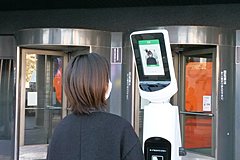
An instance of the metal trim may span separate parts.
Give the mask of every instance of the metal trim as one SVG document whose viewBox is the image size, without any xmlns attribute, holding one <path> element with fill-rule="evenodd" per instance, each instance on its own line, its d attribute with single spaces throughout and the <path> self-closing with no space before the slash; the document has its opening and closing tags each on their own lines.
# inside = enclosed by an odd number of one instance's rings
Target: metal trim
<svg viewBox="0 0 240 160">
<path fill-rule="evenodd" d="M 20 96 L 19 90 L 21 85 L 20 82 L 20 49 L 21 48 L 17 47 L 17 54 L 16 67 L 15 65 L 16 69 L 16 75 L 15 73 L 16 78 L 16 83 L 15 81 L 16 87 L 16 92 L 15 97 L 16 95 L 15 108 L 15 126 L 14 131 L 15 129 L 14 146 L 14 160 L 18 160 L 19 156 L 19 141 L 20 125 L 20 114 L 19 103 L 20 99 L 16 98 Z"/>
<path fill-rule="evenodd" d="M 180 111 L 180 114 L 189 115 L 203 116 L 213 117 L 214 115 L 215 114 L 205 113 L 191 112 L 186 112 Z"/>
<path fill-rule="evenodd" d="M 217 27 L 209 26 L 157 26 L 155 27 L 146 28 L 138 29 L 139 30 L 147 30 L 154 29 L 152 30 L 159 29 L 164 29 L 168 30 L 169 34 L 170 43 L 173 44 L 182 44 L 203 45 L 227 45 L 234 46 L 235 44 L 235 40 L 236 34 L 235 30 Z M 131 43 L 127 44 L 130 45 L 130 44 Z"/>
<path fill-rule="evenodd" d="M 2 77 L 2 73 L 3 61 L 4 60 L 0 59 L 0 87 L 1 85 Z"/>
<path fill-rule="evenodd" d="M 108 47 L 111 42 L 111 33 L 109 32 L 96 30 L 84 29 L 80 29 L 58 28 L 37 28 L 35 29 L 29 29 L 19 30 L 16 34 L 16 38 L 17 46 L 26 46 L 24 47 L 31 46 L 60 46 L 58 45 L 67 46 L 104 46 Z"/>
</svg>

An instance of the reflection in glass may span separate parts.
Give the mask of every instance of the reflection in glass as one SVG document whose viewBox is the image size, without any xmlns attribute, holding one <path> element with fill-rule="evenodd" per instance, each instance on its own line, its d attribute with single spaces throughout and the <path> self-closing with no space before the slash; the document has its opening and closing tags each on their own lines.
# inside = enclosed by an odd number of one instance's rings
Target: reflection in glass
<svg viewBox="0 0 240 160">
<path fill-rule="evenodd" d="M 13 60 L 9 59 L 0 59 L 0 159 L 2 159 L 9 160 L 13 158 L 14 140 L 14 102 L 15 104 L 14 97 L 14 75 Z"/>
<path fill-rule="evenodd" d="M 185 141 L 184 146 L 186 149 L 190 149 L 198 151 L 204 151 L 206 152 L 202 152 L 206 154 L 210 151 L 212 140 L 212 119 L 211 117 L 201 116 L 186 116 L 184 117 L 185 121 Z"/>
<path fill-rule="evenodd" d="M 45 55 L 37 54 L 26 54 L 26 80 L 25 87 L 26 91 L 25 120 L 25 133 L 24 144 L 48 144 L 55 126 L 61 119 L 62 97 L 62 62 L 63 58 L 58 56 Z"/>
</svg>

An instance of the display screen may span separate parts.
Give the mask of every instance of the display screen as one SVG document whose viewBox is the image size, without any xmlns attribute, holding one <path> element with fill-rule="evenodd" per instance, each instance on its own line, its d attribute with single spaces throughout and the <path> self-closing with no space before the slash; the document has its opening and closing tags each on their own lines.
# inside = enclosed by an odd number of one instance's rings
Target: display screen
<svg viewBox="0 0 240 160">
<path fill-rule="evenodd" d="M 158 39 L 154 39 L 150 40 L 139 40 L 138 42 L 143 68 L 144 75 L 165 75 L 161 52 L 160 48 L 160 44 Z"/>
<path fill-rule="evenodd" d="M 166 50 L 166 46 L 163 33 L 146 33 L 142 34 L 131 35 L 131 39 L 133 47 L 136 62 L 138 73 L 139 78 L 141 82 L 147 82 L 145 81 L 152 82 L 158 82 L 160 81 L 165 83 L 166 82 L 170 82 L 171 80 L 168 62 L 168 59 Z M 166 44 L 169 45 L 171 44 Z"/>
</svg>

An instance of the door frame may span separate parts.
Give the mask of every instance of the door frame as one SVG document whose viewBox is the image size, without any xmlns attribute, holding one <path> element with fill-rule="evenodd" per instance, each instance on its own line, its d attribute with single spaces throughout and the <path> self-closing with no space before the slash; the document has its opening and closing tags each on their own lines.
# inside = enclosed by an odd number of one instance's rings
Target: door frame
<svg viewBox="0 0 240 160">
<path fill-rule="evenodd" d="M 215 155 L 216 145 L 216 133 L 217 129 L 216 126 L 217 107 L 218 103 L 217 100 L 217 96 L 218 96 L 216 91 L 218 87 L 217 78 L 218 80 L 217 69 L 217 54 L 216 56 L 217 50 L 217 46 L 213 45 L 212 48 L 202 49 L 198 49 L 190 51 L 183 51 L 179 56 L 179 62 L 178 66 L 180 67 L 179 70 L 178 80 L 179 84 L 178 100 L 178 104 L 180 107 L 180 118 L 182 134 L 182 142 L 184 142 L 185 132 L 184 133 L 184 128 L 185 124 L 184 123 L 184 119 L 182 115 L 186 114 L 185 109 L 185 76 L 186 72 L 185 68 L 186 64 L 185 57 L 191 55 L 202 55 L 210 53 L 212 54 L 212 89 L 211 94 L 212 94 L 211 98 L 212 114 L 203 114 L 199 113 L 199 116 L 207 116 L 212 117 L 212 142 L 211 156 L 213 157 L 217 156 Z"/>
<path fill-rule="evenodd" d="M 68 55 L 61 51 L 48 50 L 44 49 L 34 49 L 20 48 L 20 57 L 19 55 L 21 67 L 20 70 L 20 78 L 19 76 L 21 86 L 20 87 L 20 94 L 19 92 L 20 97 L 18 97 L 20 101 L 19 106 L 20 115 L 19 120 L 20 120 L 19 135 L 19 145 L 22 146 L 24 145 L 25 125 L 25 107 L 26 103 L 25 101 L 26 97 L 25 93 L 26 91 L 25 86 L 26 78 L 26 74 L 25 70 L 26 66 L 26 54 L 34 54 L 45 55 L 45 56 L 49 55 L 62 56 L 63 58 L 63 71 L 67 64 L 68 59 Z M 67 114 L 67 110 L 66 106 L 67 103 L 65 94 L 63 91 L 62 104 L 62 117 L 65 117 Z M 63 77 L 61 78 L 64 78 L 64 74 Z"/>
</svg>

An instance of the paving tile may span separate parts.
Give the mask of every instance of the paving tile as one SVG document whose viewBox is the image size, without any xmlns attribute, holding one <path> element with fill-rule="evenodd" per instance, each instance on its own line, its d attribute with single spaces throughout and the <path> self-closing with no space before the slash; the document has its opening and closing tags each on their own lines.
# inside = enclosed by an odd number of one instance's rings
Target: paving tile
<svg viewBox="0 0 240 160">
<path fill-rule="evenodd" d="M 20 152 L 19 159 L 20 160 L 44 160 L 46 159 L 47 151 L 47 146 L 49 145 L 28 145 L 24 146 L 21 146 L 20 149 L 19 154 Z M 182 160 L 215 160 L 214 158 L 201 155 L 196 154 L 189 152 L 188 151 L 187 155 L 182 157 Z M 2 159 L 5 160 L 10 160 L 8 159 Z M 2 160 L 1 158 L 0 156 L 0 160 Z"/>
</svg>

